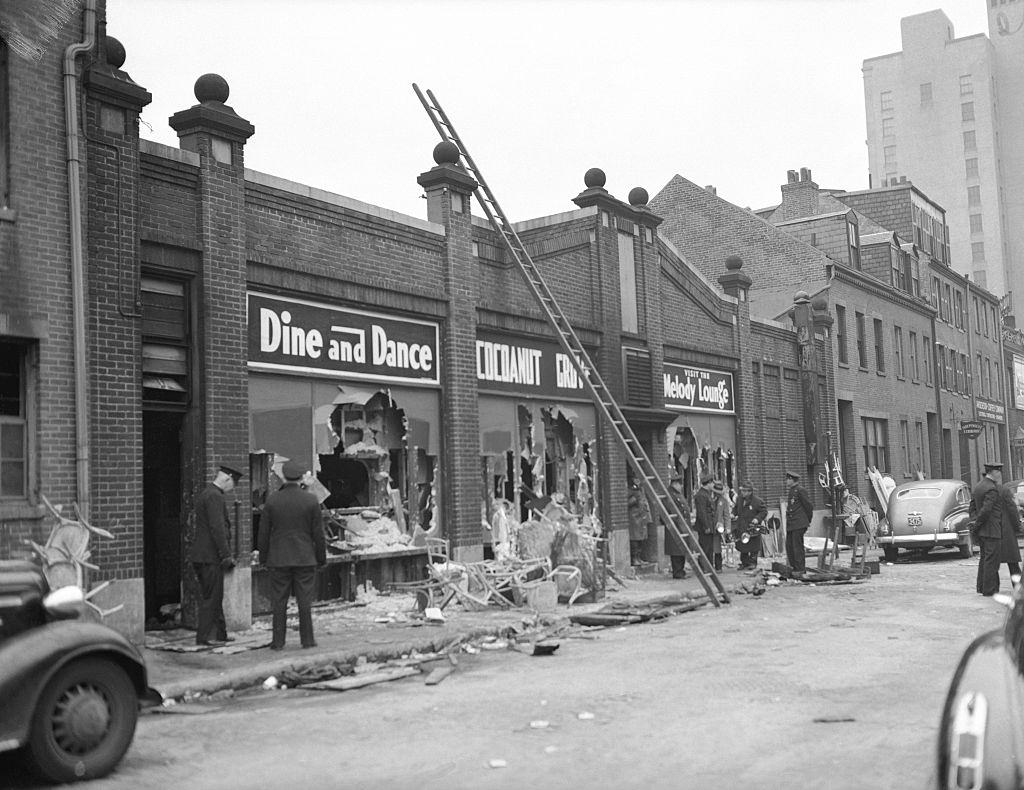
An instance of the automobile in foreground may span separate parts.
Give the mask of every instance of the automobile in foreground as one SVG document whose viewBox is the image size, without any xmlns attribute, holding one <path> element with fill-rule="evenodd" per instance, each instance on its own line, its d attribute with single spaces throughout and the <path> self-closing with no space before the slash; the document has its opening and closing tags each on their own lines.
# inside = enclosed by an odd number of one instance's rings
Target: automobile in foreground
<svg viewBox="0 0 1024 790">
<path fill-rule="evenodd" d="M 160 704 L 160 694 L 149 688 L 144 660 L 136 648 L 119 633 L 99 623 L 79 619 L 87 609 L 79 587 L 66 587 L 50 592 L 41 567 L 31 562 L 0 560 L 0 751 L 21 750 L 29 767 L 46 780 L 60 783 L 101 777 L 109 773 L 123 757 L 133 738 L 140 705 Z"/>
<path fill-rule="evenodd" d="M 1010 607 L 1003 626 L 980 636 L 968 646 L 956 669 L 942 709 L 937 749 L 936 784 L 938 790 L 1017 790 L 1024 786 L 1024 600 L 1019 583 L 1013 595 L 995 596 Z"/>
<path fill-rule="evenodd" d="M 883 551 L 886 561 L 894 563 L 900 549 L 926 553 L 936 548 L 957 548 L 963 558 L 972 557 L 973 544 L 968 526 L 971 495 L 969 486 L 960 479 L 926 479 L 909 481 L 896 486 L 889 496 L 886 519 L 880 524 L 877 542 Z"/>
</svg>

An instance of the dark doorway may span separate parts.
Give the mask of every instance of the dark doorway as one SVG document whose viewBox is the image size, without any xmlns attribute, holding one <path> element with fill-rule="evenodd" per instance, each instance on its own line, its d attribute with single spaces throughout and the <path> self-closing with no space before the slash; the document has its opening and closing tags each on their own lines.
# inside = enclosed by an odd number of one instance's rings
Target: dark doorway
<svg viewBox="0 0 1024 790">
<path fill-rule="evenodd" d="M 951 429 L 947 428 L 942 428 L 942 477 L 948 479 L 953 477 L 953 446 Z"/>
<path fill-rule="evenodd" d="M 145 611 L 146 619 L 159 618 L 160 606 L 181 603 L 182 557 L 182 443 L 181 436 L 184 414 L 179 412 L 143 411 L 143 451 L 144 461 L 143 488 Z"/>
<path fill-rule="evenodd" d="M 959 435 L 959 448 L 960 478 L 969 485 L 973 485 L 973 477 L 971 472 L 970 451 L 970 440 L 967 435 L 961 432 Z"/>
</svg>

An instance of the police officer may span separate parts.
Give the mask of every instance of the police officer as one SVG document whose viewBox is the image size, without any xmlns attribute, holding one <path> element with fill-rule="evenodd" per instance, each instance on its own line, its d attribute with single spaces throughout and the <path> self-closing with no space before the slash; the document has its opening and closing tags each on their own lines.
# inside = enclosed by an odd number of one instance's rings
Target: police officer
<svg viewBox="0 0 1024 790">
<path fill-rule="evenodd" d="M 806 570 L 803 541 L 805 532 L 809 528 L 813 513 L 813 506 L 805 489 L 799 485 L 800 476 L 796 472 L 787 470 L 785 476 L 788 493 L 786 513 L 786 550 L 788 563 L 794 572 L 802 572 Z"/>
<path fill-rule="evenodd" d="M 980 553 L 976 585 L 977 593 L 989 597 L 999 591 L 999 566 L 1003 561 L 1009 565 L 1011 574 L 1019 572 L 1020 552 L 1017 543 L 1017 536 L 1020 531 L 1019 512 L 1012 492 L 1002 484 L 1002 463 L 991 462 L 984 464 L 984 475 L 972 492 L 971 512 L 973 516 L 972 536 L 980 546 Z"/>
<path fill-rule="evenodd" d="M 210 645 L 229 641 L 223 608 L 224 572 L 235 568 L 235 561 L 230 552 L 230 523 L 225 494 L 233 490 L 243 473 L 227 465 L 220 465 L 214 479 L 196 497 L 194 506 L 195 535 L 188 554 L 199 584 L 196 645 Z"/>
<path fill-rule="evenodd" d="M 763 501 L 755 495 L 750 481 L 746 480 L 739 485 L 739 495 L 733 509 L 733 514 L 736 519 L 734 530 L 735 543 L 740 555 L 739 570 L 752 570 L 756 567 L 761 548 L 761 539 L 759 529 L 767 519 L 767 509 Z"/>
</svg>

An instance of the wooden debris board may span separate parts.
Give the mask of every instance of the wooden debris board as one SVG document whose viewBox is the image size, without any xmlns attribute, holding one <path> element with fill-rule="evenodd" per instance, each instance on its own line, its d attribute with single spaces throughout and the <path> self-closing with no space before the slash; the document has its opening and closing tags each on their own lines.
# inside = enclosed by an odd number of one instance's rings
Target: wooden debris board
<svg viewBox="0 0 1024 790">
<path fill-rule="evenodd" d="M 416 667 L 399 667 L 388 671 L 368 673 L 361 675 L 344 677 L 338 679 L 307 684 L 303 684 L 300 688 L 307 689 L 340 691 L 350 690 L 373 684 L 395 680 L 414 675 L 421 671 Z"/>
</svg>

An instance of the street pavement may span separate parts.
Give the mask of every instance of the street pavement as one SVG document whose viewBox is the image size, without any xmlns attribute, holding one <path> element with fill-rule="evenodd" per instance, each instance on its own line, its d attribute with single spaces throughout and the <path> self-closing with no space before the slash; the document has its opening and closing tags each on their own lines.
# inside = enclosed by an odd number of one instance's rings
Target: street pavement
<svg viewBox="0 0 1024 790">
<path fill-rule="evenodd" d="M 719 610 L 709 606 L 658 622 L 608 628 L 562 639 L 553 656 L 537 657 L 507 649 L 459 653 L 457 670 L 439 685 L 425 686 L 421 675 L 345 692 L 250 688 L 184 702 L 142 717 L 129 755 L 113 775 L 85 787 L 139 789 L 187 786 L 196 790 L 261 787 L 430 789 L 591 787 L 638 788 L 810 788 L 826 790 L 930 787 L 941 703 L 959 657 L 972 638 L 1003 621 L 1004 609 L 973 591 L 977 562 L 943 551 L 925 558 L 906 557 L 865 582 L 845 585 L 781 584 L 759 596 L 739 595 Z M 318 639 L 323 656 L 372 648 L 378 657 L 477 629 L 506 629 L 527 612 L 451 613 L 447 626 L 407 626 L 381 622 L 368 606 L 357 629 L 355 614 L 328 635 L 326 615 Z M 154 682 L 171 688 L 194 661 L 196 689 L 211 677 L 228 676 L 243 661 L 256 677 L 277 666 L 264 649 L 228 656 L 186 654 L 153 663 Z M 655 575 L 633 582 L 619 595 L 641 600 L 697 586 Z M 284 658 L 298 662 L 308 652 L 290 644 Z M 734 571 L 725 571 L 727 586 L 742 580 Z"/>
</svg>

